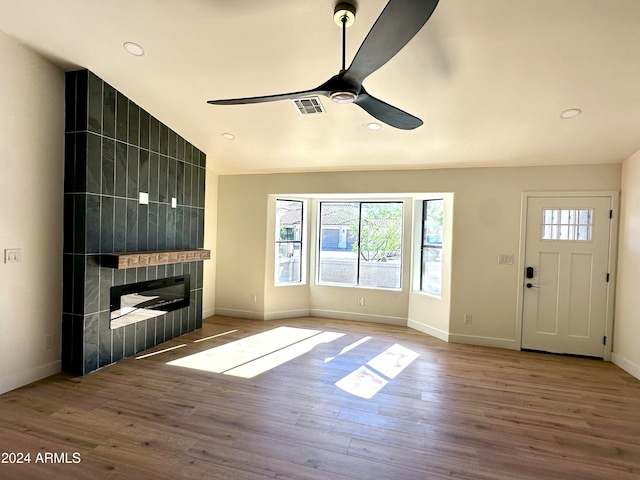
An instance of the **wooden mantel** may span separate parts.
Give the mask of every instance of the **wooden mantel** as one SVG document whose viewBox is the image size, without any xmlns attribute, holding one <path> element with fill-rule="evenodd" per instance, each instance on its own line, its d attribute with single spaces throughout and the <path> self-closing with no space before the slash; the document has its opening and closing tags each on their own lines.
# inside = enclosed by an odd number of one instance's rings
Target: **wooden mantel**
<svg viewBox="0 0 640 480">
<path fill-rule="evenodd" d="M 122 269 L 187 262 L 206 260 L 210 259 L 210 250 L 201 249 L 185 250 L 172 250 L 118 253 L 104 254 L 101 255 L 101 266 L 117 269 Z"/>
</svg>

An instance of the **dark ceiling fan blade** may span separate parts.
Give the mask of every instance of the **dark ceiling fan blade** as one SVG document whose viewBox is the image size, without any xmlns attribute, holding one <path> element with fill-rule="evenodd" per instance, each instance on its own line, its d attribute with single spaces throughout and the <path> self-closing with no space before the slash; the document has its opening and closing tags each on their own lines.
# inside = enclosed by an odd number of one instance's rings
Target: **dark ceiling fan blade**
<svg viewBox="0 0 640 480">
<path fill-rule="evenodd" d="M 360 85 L 365 78 L 386 63 L 400 51 L 418 32 L 430 17 L 438 4 L 438 0 L 390 0 L 378 18 L 360 47 L 345 75 L 344 79 Z"/>
<path fill-rule="evenodd" d="M 324 90 L 320 87 L 315 89 L 287 93 L 254 97 L 249 97 L 232 99 L 212 100 L 207 101 L 208 104 L 217 105 L 227 105 L 250 104 L 271 102 L 289 99 L 294 99 L 317 95 L 322 95 L 327 96 L 332 92 Z"/>
<path fill-rule="evenodd" d="M 411 130 L 417 128 L 423 124 L 422 120 L 412 115 L 382 101 L 368 94 L 363 88 L 360 94 L 354 102 L 375 118 L 395 128 L 406 130 Z"/>
</svg>

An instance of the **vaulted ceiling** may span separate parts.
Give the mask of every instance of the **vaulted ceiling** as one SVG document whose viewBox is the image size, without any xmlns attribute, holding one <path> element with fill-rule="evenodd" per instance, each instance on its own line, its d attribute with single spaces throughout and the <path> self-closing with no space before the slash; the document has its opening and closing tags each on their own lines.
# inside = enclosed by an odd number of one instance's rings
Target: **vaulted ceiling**
<svg viewBox="0 0 640 480">
<path fill-rule="evenodd" d="M 413 131 L 400 130 L 385 125 L 373 132 L 365 126 L 375 120 L 355 105 L 338 105 L 321 96 L 325 114 L 301 116 L 290 101 L 250 105 L 210 106 L 206 100 L 273 94 L 314 88 L 339 71 L 341 64 L 342 33 L 333 20 L 335 0 L 268 0 L 0 0 L 0 29 L 59 65 L 64 70 L 88 68 L 207 153 L 209 168 L 220 173 L 253 173 L 264 172 L 611 163 L 621 162 L 640 148 L 640 4 L 639 0 L 441 0 L 430 20 L 405 48 L 363 83 L 371 94 L 422 119 L 425 124 Z M 355 24 L 347 30 L 347 67 L 387 0 L 359 0 Z M 145 49 L 145 56 L 131 56 L 122 46 L 127 41 L 138 43 Z M 573 119 L 560 119 L 561 112 L 575 107 L 583 112 Z M 224 139 L 222 133 L 233 133 L 235 140 Z"/>
</svg>

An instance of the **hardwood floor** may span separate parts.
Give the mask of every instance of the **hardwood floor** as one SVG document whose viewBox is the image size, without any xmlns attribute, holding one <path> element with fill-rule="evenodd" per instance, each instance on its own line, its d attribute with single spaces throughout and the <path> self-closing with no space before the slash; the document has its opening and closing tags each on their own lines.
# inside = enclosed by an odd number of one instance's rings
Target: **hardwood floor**
<svg viewBox="0 0 640 480">
<path fill-rule="evenodd" d="M 205 320 L 203 328 L 150 350 L 155 351 L 180 345 L 184 346 L 140 359 L 130 358 L 81 378 L 60 374 L 0 396 L 0 452 L 4 461 L 16 460 L 7 453 L 30 454 L 30 464 L 0 463 L 0 476 L 3 480 L 52 479 L 138 480 L 215 479 L 249 480 L 270 478 L 328 480 L 367 479 L 571 480 L 640 479 L 640 382 L 610 362 L 445 343 L 406 327 L 311 318 L 262 322 L 215 316 Z M 286 347 L 251 364 L 251 348 L 260 348 L 263 356 L 274 340 L 259 342 L 232 352 L 225 346 L 224 358 L 236 357 L 247 367 L 289 361 L 250 378 L 166 364 L 171 361 L 283 326 L 344 334 L 303 354 Z"/>
</svg>

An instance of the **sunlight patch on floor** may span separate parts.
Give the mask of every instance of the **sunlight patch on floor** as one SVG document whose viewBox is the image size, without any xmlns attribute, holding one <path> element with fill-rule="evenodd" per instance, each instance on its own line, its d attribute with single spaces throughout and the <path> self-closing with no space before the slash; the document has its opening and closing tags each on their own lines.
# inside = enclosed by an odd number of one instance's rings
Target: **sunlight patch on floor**
<svg viewBox="0 0 640 480">
<path fill-rule="evenodd" d="M 345 347 L 336 355 L 324 358 L 324 362 L 326 363 L 330 362 L 339 356 L 344 354 L 362 344 L 371 339 L 373 337 L 367 336 Z"/>
<path fill-rule="evenodd" d="M 409 349 L 398 344 L 394 344 L 382 353 L 375 357 L 366 364 L 387 378 L 393 379 L 417 358 L 419 354 Z"/>
<path fill-rule="evenodd" d="M 369 399 L 376 395 L 376 394 L 389 382 L 365 366 L 361 366 L 356 370 L 352 372 L 334 384 L 344 391 L 351 394 L 365 399 Z"/>
<path fill-rule="evenodd" d="M 287 327 L 278 327 L 271 330 L 168 362 L 170 365 L 217 373 L 222 373 L 247 378 L 251 378 L 278 366 L 309 351 L 316 345 L 329 342 L 344 335 L 336 333 L 317 330 Z"/>
<path fill-rule="evenodd" d="M 175 346 L 156 351 L 136 357 L 137 360 L 146 358 L 160 354 L 180 348 L 184 347 L 188 344 L 183 344 Z"/>
<path fill-rule="evenodd" d="M 236 330 L 232 330 L 224 332 L 207 337 L 206 337 L 199 339 L 193 341 L 193 343 L 198 343 L 215 338 L 233 333 L 237 332 L 237 328 Z"/>
<path fill-rule="evenodd" d="M 414 361 L 420 354 L 398 344 L 395 344 L 356 370 L 335 383 L 336 386 L 346 392 L 365 399 L 371 399 L 386 385 Z"/>
<path fill-rule="evenodd" d="M 344 334 L 332 332 L 323 332 L 255 360 L 225 372 L 225 374 L 246 378 L 252 378 L 260 374 L 272 369 L 311 351 L 316 346 L 323 343 L 328 343 L 343 336 Z"/>
<path fill-rule="evenodd" d="M 344 333 L 280 326 L 267 331 L 167 362 L 169 365 L 249 379 L 269 371 L 309 352 L 319 345 L 330 343 L 344 336 Z M 350 394 L 366 399 L 373 397 L 417 358 L 419 354 L 399 344 L 394 344 L 367 362 L 335 383 L 338 388 Z M 339 353 L 323 358 L 325 364 L 369 341 L 372 337 L 366 336 L 342 348 Z M 235 330 L 200 339 L 202 341 L 235 332 Z"/>
</svg>

